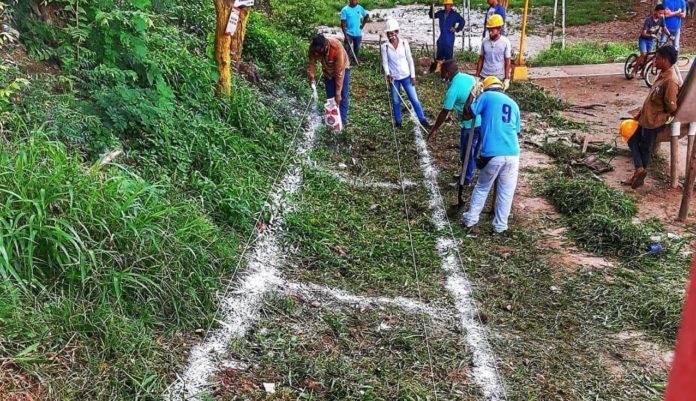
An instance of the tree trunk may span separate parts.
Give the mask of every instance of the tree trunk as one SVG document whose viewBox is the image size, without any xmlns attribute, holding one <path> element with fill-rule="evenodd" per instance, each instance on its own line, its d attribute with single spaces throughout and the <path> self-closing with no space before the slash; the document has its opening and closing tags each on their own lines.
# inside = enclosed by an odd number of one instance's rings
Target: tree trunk
<svg viewBox="0 0 696 401">
<path fill-rule="evenodd" d="M 236 30 L 235 34 L 231 37 L 231 45 L 230 50 L 232 62 L 233 62 L 235 67 L 238 66 L 241 60 L 243 49 L 243 44 L 246 32 L 248 16 L 249 16 L 251 10 L 250 7 L 245 7 L 240 10 L 239 21 Z"/>
<path fill-rule="evenodd" d="M 214 0 L 216 12 L 215 52 L 214 56 L 217 63 L 219 78 L 217 89 L 218 95 L 228 97 L 231 95 L 231 65 L 230 52 L 231 36 L 224 33 L 225 32 L 232 8 L 233 4 L 232 0 Z"/>
</svg>

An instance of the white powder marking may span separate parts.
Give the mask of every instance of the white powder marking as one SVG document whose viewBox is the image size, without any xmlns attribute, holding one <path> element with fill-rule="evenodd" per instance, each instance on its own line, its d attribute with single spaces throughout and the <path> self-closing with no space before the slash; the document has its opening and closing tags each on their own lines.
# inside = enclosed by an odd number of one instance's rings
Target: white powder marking
<svg viewBox="0 0 696 401">
<path fill-rule="evenodd" d="M 424 176 L 424 182 L 429 194 L 429 202 L 432 213 L 432 219 L 435 226 L 442 234 L 437 241 L 437 248 L 438 254 L 441 259 L 441 268 L 447 274 L 446 287 L 454 298 L 454 302 L 459 314 L 460 325 L 466 334 L 467 342 L 472 351 L 473 357 L 473 376 L 475 381 L 480 388 L 486 400 L 497 401 L 505 399 L 504 390 L 499 380 L 494 356 L 486 337 L 485 329 L 477 318 L 477 310 L 472 294 L 472 287 L 465 274 L 459 268 L 459 259 L 457 255 L 457 243 L 447 236 L 441 231 L 449 230 L 449 224 L 444 207 L 444 202 L 437 183 L 438 171 L 434 166 L 426 143 L 423 137 L 416 118 L 412 115 L 416 148 L 420 159 L 420 166 Z"/>
<path fill-rule="evenodd" d="M 396 307 L 413 314 L 428 314 L 433 320 L 440 321 L 445 321 L 452 320 L 452 314 L 445 310 L 422 303 L 416 300 L 403 297 L 390 298 L 388 297 L 368 297 L 351 294 L 343 290 L 312 284 L 286 282 L 282 287 L 287 295 L 298 294 L 306 298 L 311 299 L 322 298 L 327 300 L 331 299 L 337 302 L 359 308 L 376 307 Z"/>
<path fill-rule="evenodd" d="M 290 205 L 287 201 L 287 195 L 293 195 L 302 184 L 302 165 L 296 161 L 291 166 L 281 181 L 276 183 L 269 198 L 271 217 L 264 231 L 257 233 L 255 246 L 247 259 L 248 263 L 247 271 L 234 291 L 227 294 L 227 298 L 221 301 L 219 316 L 221 327 L 210 334 L 205 342 L 194 347 L 191 351 L 187 368 L 165 392 L 163 398 L 169 400 L 183 400 L 200 399 L 210 387 L 211 377 L 229 362 L 225 357 L 232 340 L 243 336 L 250 326 L 258 319 L 264 296 L 281 283 L 278 268 L 283 262 L 279 239 L 284 233 L 284 221 L 283 214 L 291 210 Z M 316 108 L 316 91 L 315 89 L 309 127 L 304 131 L 303 138 L 296 151 L 298 156 L 296 160 L 304 160 L 313 145 L 316 129 L 322 124 Z"/>
<path fill-rule="evenodd" d="M 340 182 L 359 188 L 377 188 L 397 190 L 401 190 L 401 183 L 396 183 L 375 181 L 367 180 L 353 176 L 320 166 L 318 164 L 311 162 L 312 167 L 328 174 Z M 416 183 L 409 180 L 404 180 L 403 185 L 407 188 L 416 186 Z"/>
</svg>

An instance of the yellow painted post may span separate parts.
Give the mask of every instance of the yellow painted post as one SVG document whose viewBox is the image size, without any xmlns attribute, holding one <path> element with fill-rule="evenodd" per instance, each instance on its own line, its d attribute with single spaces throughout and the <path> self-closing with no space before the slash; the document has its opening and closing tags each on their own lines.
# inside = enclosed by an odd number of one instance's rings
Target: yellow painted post
<svg viewBox="0 0 696 401">
<path fill-rule="evenodd" d="M 513 72 L 513 81 L 525 81 L 528 79 L 527 68 L 524 62 L 523 56 L 524 52 L 526 33 L 526 29 L 528 13 L 528 6 L 529 0 L 525 0 L 524 8 L 523 12 L 522 29 L 521 34 L 520 45 L 518 57 Z"/>
</svg>

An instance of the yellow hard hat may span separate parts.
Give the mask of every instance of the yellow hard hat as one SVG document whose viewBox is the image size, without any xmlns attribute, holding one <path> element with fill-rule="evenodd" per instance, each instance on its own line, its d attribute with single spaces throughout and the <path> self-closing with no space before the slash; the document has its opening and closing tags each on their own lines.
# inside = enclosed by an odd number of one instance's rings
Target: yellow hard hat
<svg viewBox="0 0 696 401">
<path fill-rule="evenodd" d="M 639 125 L 638 121 L 633 119 L 628 119 L 622 121 L 619 128 L 619 134 L 621 137 L 623 142 L 626 143 L 636 132 Z"/>
<path fill-rule="evenodd" d="M 486 28 L 490 29 L 491 28 L 498 28 L 503 26 L 504 24 L 503 17 L 498 14 L 494 14 L 488 19 L 486 24 Z"/>
<path fill-rule="evenodd" d="M 454 0 L 444 0 L 443 3 L 443 5 L 452 5 L 454 4 L 453 1 Z"/>
<path fill-rule="evenodd" d="M 496 86 L 501 89 L 505 87 L 504 86 L 502 82 L 497 77 L 493 76 L 488 76 L 490 77 L 485 78 L 483 82 L 483 90 L 485 91 L 489 89 L 491 89 Z"/>
</svg>

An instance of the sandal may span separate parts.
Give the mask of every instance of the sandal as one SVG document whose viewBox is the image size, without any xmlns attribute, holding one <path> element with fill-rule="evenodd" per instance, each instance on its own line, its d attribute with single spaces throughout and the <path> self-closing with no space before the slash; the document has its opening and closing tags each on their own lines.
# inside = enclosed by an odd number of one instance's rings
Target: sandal
<svg viewBox="0 0 696 401">
<path fill-rule="evenodd" d="M 632 181 L 631 187 L 632 189 L 636 189 L 644 185 L 644 182 L 647 175 L 647 170 L 643 170 L 642 172 L 638 173 L 638 174 L 633 182 Z"/>
</svg>

